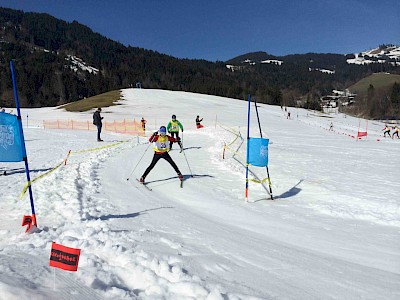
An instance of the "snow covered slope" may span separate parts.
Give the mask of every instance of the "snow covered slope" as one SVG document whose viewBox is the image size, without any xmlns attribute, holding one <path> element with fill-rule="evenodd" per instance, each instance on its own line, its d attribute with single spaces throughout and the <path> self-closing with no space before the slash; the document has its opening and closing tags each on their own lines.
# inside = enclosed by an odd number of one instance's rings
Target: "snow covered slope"
<svg viewBox="0 0 400 300">
<path fill-rule="evenodd" d="M 275 200 L 270 200 L 267 186 L 250 182 L 249 203 L 244 200 L 247 102 L 191 93 L 158 90 L 128 89 L 123 91 L 124 99 L 116 106 L 103 109 L 103 115 L 107 121 L 144 117 L 148 120 L 148 134 L 169 121 L 173 113 L 183 124 L 184 154 L 174 149 L 169 153 L 185 176 L 184 187 L 180 188 L 174 170 L 164 161 L 160 161 L 147 178 L 151 192 L 139 185 L 136 180 L 150 163 L 153 153 L 146 139 L 104 132 L 100 150 L 93 131 L 44 130 L 39 126 L 42 119 L 91 120 L 91 113 L 69 113 L 53 108 L 22 110 L 26 143 L 32 178 L 36 178 L 55 167 L 72 151 L 66 164 L 32 184 L 40 233 L 26 234 L 21 226 L 22 216 L 30 213 L 29 198 L 26 194 L 21 202 L 19 196 L 25 183 L 23 163 L 0 163 L 0 170 L 7 169 L 8 175 L 0 177 L 0 238 L 0 299 L 308 299 L 400 299 L 400 196 L 398 157 L 400 141 L 382 137 L 383 124 L 370 121 L 368 125 L 368 140 L 356 141 L 352 136 L 356 134 L 360 120 L 342 115 L 322 115 L 316 112 L 290 108 L 292 119 L 288 120 L 280 107 L 259 104 L 260 118 L 264 136 L 270 139 L 269 168 Z M 49 267 L 51 242 L 82 249 L 78 272 L 69 272 Z M 264 168 L 251 167 L 251 177 L 261 179 L 267 176 Z M 257 137 L 259 133 L 253 105 L 251 135 Z M 196 114 L 204 118 L 204 129 L 195 128 Z M 224 143 L 232 150 L 222 155 Z M 361 119 L 361 126 L 365 129 L 366 121 Z M 331 121 L 335 131 L 328 131 Z M 26 127 L 26 114 L 30 125 Z"/>
</svg>

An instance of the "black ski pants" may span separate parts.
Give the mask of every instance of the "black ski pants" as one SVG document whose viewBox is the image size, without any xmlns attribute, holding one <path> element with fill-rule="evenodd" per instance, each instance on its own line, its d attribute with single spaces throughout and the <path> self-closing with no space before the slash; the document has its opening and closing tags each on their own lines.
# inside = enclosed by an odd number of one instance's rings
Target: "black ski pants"
<svg viewBox="0 0 400 300">
<path fill-rule="evenodd" d="M 177 173 L 179 176 L 181 173 L 174 161 L 172 159 L 168 152 L 165 152 L 160 154 L 156 153 L 154 155 L 151 163 L 149 166 L 145 171 L 142 177 L 145 178 L 150 172 L 161 158 L 165 159 L 174 169 Z"/>
<path fill-rule="evenodd" d="M 172 137 L 179 138 L 179 132 L 170 132 L 171 136 Z M 177 142 L 180 147 L 181 148 L 182 148 L 182 144 L 180 140 Z M 172 149 L 173 142 L 170 142 L 170 149 Z"/>
</svg>

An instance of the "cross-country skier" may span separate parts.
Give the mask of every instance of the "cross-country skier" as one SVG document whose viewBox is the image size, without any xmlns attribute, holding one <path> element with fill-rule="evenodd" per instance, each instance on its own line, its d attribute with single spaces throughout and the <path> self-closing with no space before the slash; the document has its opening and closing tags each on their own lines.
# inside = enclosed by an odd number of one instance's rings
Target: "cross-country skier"
<svg viewBox="0 0 400 300">
<path fill-rule="evenodd" d="M 390 131 L 391 131 L 389 126 L 387 125 L 386 124 L 384 129 L 382 129 L 384 132 L 384 136 L 385 138 L 387 133 L 388 134 L 390 138 L 391 136 Z"/>
<path fill-rule="evenodd" d="M 176 115 L 172 115 L 172 120 L 168 123 L 167 127 L 167 131 L 171 134 L 171 137 L 175 138 L 173 137 L 179 138 L 179 130 L 184 131 L 183 129 L 183 125 L 176 119 Z M 176 139 L 177 142 L 181 149 L 184 149 L 180 140 Z M 173 142 L 170 142 L 170 147 L 168 148 L 172 149 L 172 146 Z"/>
<path fill-rule="evenodd" d="M 393 126 L 394 131 L 392 135 L 392 139 L 394 139 L 394 137 L 396 134 L 398 139 L 399 137 L 399 129 L 397 125 L 394 127 Z"/>
<path fill-rule="evenodd" d="M 174 142 L 180 142 L 180 138 L 178 136 L 176 139 L 166 134 L 166 126 L 161 126 L 158 132 L 154 132 L 152 136 L 149 138 L 149 142 L 153 142 L 154 146 L 154 155 L 151 163 L 145 171 L 139 180 L 141 183 L 145 183 L 145 178 L 154 167 L 161 158 L 165 159 L 175 170 L 180 180 L 183 180 L 183 177 L 179 169 L 175 163 L 172 159 L 168 152 L 169 149 L 168 144 Z"/>
</svg>

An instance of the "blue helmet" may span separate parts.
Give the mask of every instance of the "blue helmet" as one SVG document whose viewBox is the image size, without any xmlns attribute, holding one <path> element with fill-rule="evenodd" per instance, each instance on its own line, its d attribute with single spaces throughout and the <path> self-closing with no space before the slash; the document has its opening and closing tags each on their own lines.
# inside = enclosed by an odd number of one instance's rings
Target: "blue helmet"
<svg viewBox="0 0 400 300">
<path fill-rule="evenodd" d="M 176 119 L 176 115 L 172 115 L 172 119 Z"/>
<path fill-rule="evenodd" d="M 166 134 L 166 127 L 165 126 L 161 126 L 159 130 L 159 133 L 162 134 Z"/>
</svg>

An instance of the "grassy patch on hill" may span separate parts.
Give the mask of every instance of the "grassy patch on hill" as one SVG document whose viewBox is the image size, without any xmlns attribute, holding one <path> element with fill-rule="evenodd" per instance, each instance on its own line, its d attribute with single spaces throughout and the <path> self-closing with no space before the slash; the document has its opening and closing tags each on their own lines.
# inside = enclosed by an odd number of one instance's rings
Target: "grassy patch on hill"
<svg viewBox="0 0 400 300">
<path fill-rule="evenodd" d="M 373 85 L 375 89 L 379 89 L 392 86 L 395 82 L 396 82 L 400 83 L 400 75 L 394 74 L 378 73 L 376 73 L 366 77 L 359 81 L 355 84 L 349 87 L 349 90 L 354 93 L 360 94 L 361 93 L 366 93 L 371 83 Z"/>
<path fill-rule="evenodd" d="M 121 94 L 121 90 L 115 90 L 84 99 L 75 102 L 69 103 L 60 107 L 70 112 L 84 112 L 98 107 L 102 107 L 102 108 L 111 106 L 115 105 L 116 101 L 120 100 Z"/>
</svg>

